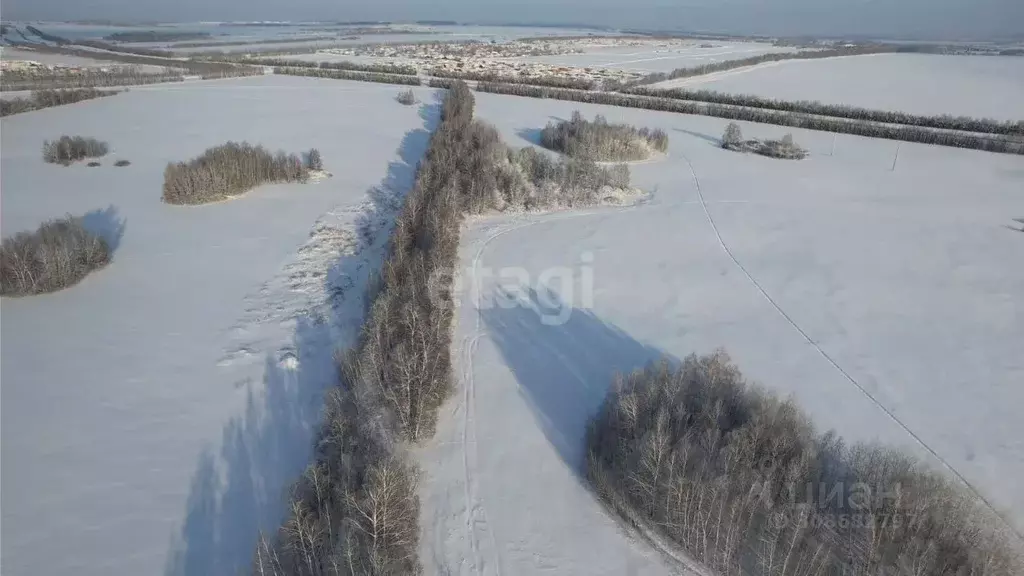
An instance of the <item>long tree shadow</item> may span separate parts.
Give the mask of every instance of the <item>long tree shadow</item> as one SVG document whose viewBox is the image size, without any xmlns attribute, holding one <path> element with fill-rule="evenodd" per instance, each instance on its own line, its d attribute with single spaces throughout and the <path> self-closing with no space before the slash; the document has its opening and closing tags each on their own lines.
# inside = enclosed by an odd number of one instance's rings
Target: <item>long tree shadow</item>
<svg viewBox="0 0 1024 576">
<path fill-rule="evenodd" d="M 115 253 L 119 247 L 122 238 L 125 232 L 127 220 L 119 216 L 119 210 L 112 204 L 105 209 L 92 210 L 81 217 L 82 226 L 87 230 L 103 239 L 107 244 L 111 254 Z"/>
<path fill-rule="evenodd" d="M 716 147 L 721 147 L 721 138 L 706 134 L 689 130 L 676 128 L 675 131 L 683 133 L 703 140 L 707 142 Z"/>
<path fill-rule="evenodd" d="M 260 533 L 273 537 L 286 517 L 291 488 L 310 461 L 322 410 L 324 392 L 338 381 L 334 352 L 354 343 L 368 306 L 365 288 L 381 266 L 391 229 L 404 197 L 413 185 L 416 167 L 426 150 L 431 134 L 439 122 L 440 106 L 436 103 L 420 108 L 424 126 L 406 134 L 381 183 L 368 191 L 369 206 L 356 223 L 360 237 L 359 246 L 339 258 L 325 273 L 326 304 L 305 316 L 297 318 L 291 348 L 284 352 L 267 352 L 262 386 L 248 387 L 245 411 L 225 424 L 219 449 L 207 448 L 199 459 L 188 496 L 186 517 L 179 534 L 173 536 L 165 572 L 169 576 L 248 574 Z"/>
<path fill-rule="evenodd" d="M 569 307 L 554 294 L 542 287 L 538 291 L 531 288 L 519 289 L 520 296 L 512 306 L 509 298 L 497 299 L 499 303 L 480 311 L 488 334 L 517 380 L 521 391 L 547 438 L 570 468 L 582 474 L 585 435 L 588 423 L 603 402 L 616 373 L 627 373 L 667 356 L 663 351 L 638 341 L 614 325 L 601 320 L 590 310 Z"/>
</svg>

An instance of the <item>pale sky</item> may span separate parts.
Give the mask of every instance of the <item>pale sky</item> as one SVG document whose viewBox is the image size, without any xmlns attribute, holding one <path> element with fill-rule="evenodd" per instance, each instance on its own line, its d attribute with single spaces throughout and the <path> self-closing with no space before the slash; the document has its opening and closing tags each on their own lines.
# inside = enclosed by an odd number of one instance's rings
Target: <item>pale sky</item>
<svg viewBox="0 0 1024 576">
<path fill-rule="evenodd" d="M 419 19 L 452 20 L 484 23 L 509 22 L 568 22 L 619 27 L 668 28 L 776 35 L 814 35 L 857 34 L 954 39 L 963 37 L 1024 36 L 1024 0 L 524 0 L 510 1 L 488 0 L 2 0 L 0 15 L 5 19 L 39 19 L 52 20 L 97 19 L 165 21 L 230 20 L 381 20 L 404 21 Z"/>
</svg>

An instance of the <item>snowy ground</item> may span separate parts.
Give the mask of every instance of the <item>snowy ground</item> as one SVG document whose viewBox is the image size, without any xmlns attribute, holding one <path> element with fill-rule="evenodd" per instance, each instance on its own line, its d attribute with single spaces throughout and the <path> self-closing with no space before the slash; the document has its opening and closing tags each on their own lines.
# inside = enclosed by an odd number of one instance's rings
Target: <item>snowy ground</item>
<svg viewBox="0 0 1024 576">
<path fill-rule="evenodd" d="M 633 166 L 634 183 L 654 192 L 650 202 L 633 208 L 480 219 L 466 227 L 461 244 L 462 295 L 453 353 L 459 389 L 442 410 L 436 439 L 421 451 L 422 557 L 428 574 L 670 574 L 677 568 L 619 528 L 587 491 L 579 474 L 584 424 L 603 398 L 613 371 L 633 369 L 665 353 L 678 357 L 725 347 L 747 376 L 784 395 L 794 395 L 822 429 L 834 429 L 851 442 L 877 440 L 909 449 L 947 472 L 936 455 L 964 476 L 1023 530 L 1024 496 L 1016 480 L 1024 475 L 1024 426 L 1017 412 L 1024 401 L 1024 309 L 1024 234 L 1009 227 L 1024 215 L 1024 158 L 903 143 L 895 171 L 890 171 L 897 143 L 839 135 L 832 157 L 832 134 L 796 130 L 794 137 L 812 153 L 805 161 L 784 161 L 730 152 L 716 146 L 726 122 L 709 118 L 478 93 L 477 115 L 496 124 L 508 140 L 524 146 L 550 118 L 568 118 L 572 110 L 666 130 L 672 139 L 666 160 Z M 780 137 L 782 128 L 743 124 L 750 137 Z M 498 289 L 517 291 L 529 305 L 501 306 Z M 481 280 L 480 299 L 469 290 L 474 269 Z"/>
<path fill-rule="evenodd" d="M 794 52 L 793 48 L 776 47 L 766 43 L 744 42 L 694 41 L 680 46 L 677 41 L 673 41 L 677 45 L 655 46 L 595 46 L 586 48 L 584 53 L 520 58 L 518 60 L 566 66 L 579 67 L 611 68 L 643 72 L 666 72 L 679 68 L 688 68 L 715 62 L 741 59 L 768 53 Z"/>
<path fill-rule="evenodd" d="M 2 573 L 6 576 L 45 574 L 234 574 L 249 563 L 258 526 L 274 531 L 279 524 L 285 489 L 307 463 L 323 388 L 333 382 L 332 345 L 350 341 L 360 325 L 366 274 L 378 263 L 398 194 L 405 193 L 437 116 L 430 89 L 416 90 L 428 107 L 404 107 L 393 101 L 397 86 L 275 76 L 132 89 L 130 93 L 3 118 L 2 123 L 2 226 L 4 237 L 66 213 L 87 214 L 87 225 L 105 235 L 116 248 L 112 264 L 69 289 L 52 295 L 2 300 L 2 523 Z M 264 186 L 232 201 L 197 207 L 168 206 L 159 201 L 165 163 L 188 159 L 231 138 L 296 152 L 318 147 L 333 178 L 310 184 Z M 45 165 L 39 152 L 43 141 L 64 133 L 108 140 L 113 151 L 100 168 Z M 131 167 L 112 167 L 117 158 L 131 159 Z"/>
<path fill-rule="evenodd" d="M 681 87 L 711 90 L 735 94 L 750 94 L 786 100 L 810 100 L 888 110 L 897 110 L 920 114 L 946 114 L 996 118 L 1000 120 L 1024 120 L 1024 57 L 956 56 L 917 54 L 882 54 L 803 61 L 782 61 L 692 78 L 661 82 L 655 87 Z"/>
</svg>

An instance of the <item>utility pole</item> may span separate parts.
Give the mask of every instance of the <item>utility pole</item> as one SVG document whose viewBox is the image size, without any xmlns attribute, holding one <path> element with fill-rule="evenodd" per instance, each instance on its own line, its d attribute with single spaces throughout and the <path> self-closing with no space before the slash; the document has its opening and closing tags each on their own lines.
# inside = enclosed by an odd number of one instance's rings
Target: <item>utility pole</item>
<svg viewBox="0 0 1024 576">
<path fill-rule="evenodd" d="M 898 142 L 891 171 L 895 171 L 895 168 L 897 163 L 901 145 L 901 142 Z"/>
</svg>

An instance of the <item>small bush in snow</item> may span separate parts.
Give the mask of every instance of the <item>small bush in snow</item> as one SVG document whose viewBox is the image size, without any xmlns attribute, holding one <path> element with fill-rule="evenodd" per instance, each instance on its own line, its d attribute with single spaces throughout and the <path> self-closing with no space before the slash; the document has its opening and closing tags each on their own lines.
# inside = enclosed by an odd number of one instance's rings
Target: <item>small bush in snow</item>
<svg viewBox="0 0 1024 576">
<path fill-rule="evenodd" d="M 63 219 L 54 220 L 44 223 L 34 232 L 23 232 L 3 240 L 0 246 L 0 294 L 11 296 L 20 296 L 52 292 L 74 285 L 92 271 L 104 267 L 110 260 L 110 251 L 106 241 L 85 229 L 80 218 L 69 216 Z"/>
<path fill-rule="evenodd" d="M 992 527 L 1000 523 L 968 490 L 895 450 L 875 445 L 846 445 L 834 433 L 818 434 L 801 408 L 749 384 L 723 351 L 708 356 L 687 358 L 681 365 L 665 361 L 617 378 L 603 406 L 592 422 L 587 435 L 587 474 L 599 498 L 616 513 L 647 526 L 684 549 L 715 573 L 784 576 L 815 574 L 902 574 L 1007 576 L 1024 574 L 1024 565 L 1014 551 L 1013 537 Z"/>
<path fill-rule="evenodd" d="M 220 200 L 243 193 L 261 184 L 279 182 L 306 182 L 310 170 L 297 155 L 280 152 L 273 154 L 261 146 L 254 146 L 247 143 L 229 143 L 206 150 L 202 155 L 188 162 L 169 163 L 165 170 L 163 200 L 172 204 L 201 204 Z"/>
<path fill-rule="evenodd" d="M 728 125 L 723 135 L 722 142 L 722 148 L 742 152 L 751 152 L 768 157 L 788 159 L 803 159 L 808 153 L 794 142 L 792 134 L 787 134 L 780 140 L 760 140 L 756 139 L 744 140 L 739 126 L 733 122 Z"/>
<path fill-rule="evenodd" d="M 400 92 L 396 97 L 396 100 L 400 103 L 404 105 L 414 105 L 417 101 L 416 97 L 412 89 Z"/>
<path fill-rule="evenodd" d="M 44 142 L 43 151 L 43 157 L 46 162 L 59 164 L 67 166 L 76 161 L 86 158 L 102 157 L 108 153 L 109 148 L 107 144 L 92 138 L 87 138 L 79 136 L 71 137 L 66 135 L 53 142 L 48 141 Z"/>
<path fill-rule="evenodd" d="M 624 124 L 612 124 L 599 114 L 593 122 L 586 121 L 578 111 L 573 113 L 571 120 L 548 124 L 541 132 L 541 145 L 546 148 L 560 152 L 572 157 L 585 158 L 597 161 L 631 161 L 647 159 L 655 152 L 666 152 L 668 145 L 668 135 L 660 129 L 638 128 Z"/>
<path fill-rule="evenodd" d="M 130 165 L 131 163 L 129 160 L 125 159 L 120 159 L 120 160 L 115 161 L 114 166 L 119 167 L 124 167 Z"/>
<path fill-rule="evenodd" d="M 323 170 L 323 166 L 321 154 L 318 149 L 312 148 L 307 154 L 307 166 L 309 170 L 318 171 Z"/>
<path fill-rule="evenodd" d="M 101 163 L 96 161 L 92 161 L 87 164 L 88 167 L 100 167 L 101 165 Z"/>
<path fill-rule="evenodd" d="M 730 148 L 741 145 L 743 142 L 743 138 L 740 126 L 734 122 L 730 122 L 727 126 L 723 134 L 722 141 L 722 146 L 725 148 Z"/>
</svg>

